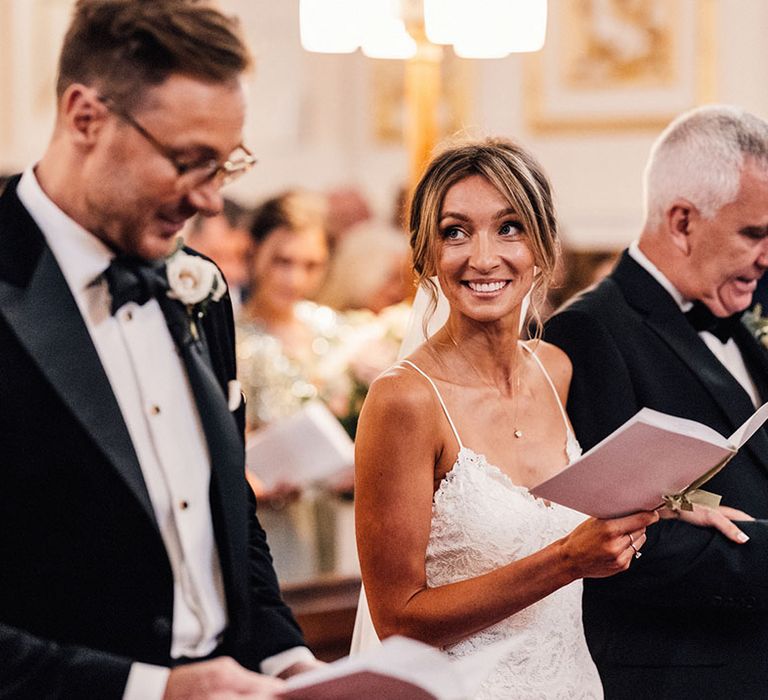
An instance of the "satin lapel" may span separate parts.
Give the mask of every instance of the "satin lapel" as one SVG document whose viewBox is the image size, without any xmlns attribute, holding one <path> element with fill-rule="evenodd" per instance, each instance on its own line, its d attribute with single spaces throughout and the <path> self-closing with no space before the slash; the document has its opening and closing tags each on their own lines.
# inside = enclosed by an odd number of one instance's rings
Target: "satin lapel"
<svg viewBox="0 0 768 700">
<path fill-rule="evenodd" d="M 748 370 L 754 381 L 763 402 L 768 401 L 768 352 L 752 335 L 748 329 L 742 325 L 736 331 L 734 339 L 741 352 Z M 755 434 L 746 445 L 746 449 L 750 450 L 759 464 L 768 464 L 768 430 L 764 427 Z"/>
<path fill-rule="evenodd" d="M 22 256 L 21 266 L 27 266 L 30 275 L 20 285 L 0 278 L 0 313 L 59 396 L 126 482 L 154 523 L 155 517 L 137 457 L 117 402 L 82 317 L 51 251 L 41 240 L 42 235 L 19 202 L 15 202 L 20 212 L 14 211 L 12 218 L 0 217 L 0 258 L 12 250 L 15 256 Z"/>
<path fill-rule="evenodd" d="M 672 297 L 654 280 L 652 276 L 626 254 L 613 274 L 627 300 L 644 318 L 645 323 L 660 337 L 701 382 L 712 397 L 713 403 L 721 408 L 734 430 L 742 424 L 755 410 L 746 391 L 714 355 L 690 325 Z"/>
<path fill-rule="evenodd" d="M 231 585 L 227 587 L 228 595 L 238 598 L 232 609 L 242 609 L 247 600 L 246 579 L 238 563 L 248 560 L 248 524 L 250 519 L 247 486 L 245 482 L 244 447 L 242 457 L 232 464 L 224 463 L 212 454 L 211 459 L 212 470 L 210 495 L 213 515 L 217 533 L 217 542 L 223 568 L 230 573 Z M 226 398 L 225 386 L 228 376 L 234 376 L 234 359 L 231 367 L 227 367 L 227 358 L 234 356 L 231 333 L 224 332 L 231 326 L 220 302 L 211 306 L 203 321 L 203 332 L 208 348 L 212 366 Z"/>
</svg>

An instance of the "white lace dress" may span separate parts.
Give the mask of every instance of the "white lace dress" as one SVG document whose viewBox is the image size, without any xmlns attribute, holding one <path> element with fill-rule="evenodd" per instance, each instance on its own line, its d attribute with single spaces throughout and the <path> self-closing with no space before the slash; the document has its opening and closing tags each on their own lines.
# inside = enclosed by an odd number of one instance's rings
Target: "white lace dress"
<svg viewBox="0 0 768 700">
<path fill-rule="evenodd" d="M 406 362 L 426 378 L 435 390 L 460 447 L 456 462 L 434 496 L 431 529 L 426 555 L 426 570 L 428 585 L 435 587 L 478 576 L 534 553 L 573 530 L 586 516 L 556 504 L 549 505 L 531 495 L 526 488 L 516 485 L 500 470 L 487 462 L 484 456 L 463 445 L 434 382 L 416 366 Z M 600 680 L 586 644 L 581 619 L 582 581 L 576 581 L 498 623 L 445 648 L 446 653 L 457 657 L 470 654 L 496 641 L 515 638 L 517 643 L 483 685 L 477 698 L 513 698 L 517 700 L 590 699 L 603 697 Z M 568 435 L 566 450 L 570 461 L 580 454 L 580 448 L 570 429 L 563 408 L 560 404 Z M 537 357 L 533 355 L 556 394 L 551 380 Z"/>
</svg>

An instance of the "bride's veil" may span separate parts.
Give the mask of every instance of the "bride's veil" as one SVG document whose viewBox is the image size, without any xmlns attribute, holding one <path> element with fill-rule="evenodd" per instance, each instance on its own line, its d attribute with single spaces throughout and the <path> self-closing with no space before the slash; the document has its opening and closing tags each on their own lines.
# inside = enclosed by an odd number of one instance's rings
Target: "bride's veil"
<svg viewBox="0 0 768 700">
<path fill-rule="evenodd" d="M 419 286 L 412 307 L 405 335 L 401 344 L 397 360 L 401 360 L 409 355 L 422 343 L 430 337 L 446 323 L 449 313 L 449 306 L 436 278 L 431 278 L 439 295 L 434 313 L 427 317 L 432 306 L 431 295 L 423 285 Z M 351 645 L 350 654 L 356 654 L 379 645 L 380 642 L 371 619 L 364 587 L 362 585 L 360 594 Z M 521 326 L 525 318 L 530 299 L 530 291 L 522 303 Z"/>
<path fill-rule="evenodd" d="M 411 310 L 407 327 L 398 355 L 398 361 L 408 356 L 422 343 L 444 325 L 448 317 L 449 309 L 447 301 L 440 288 L 436 278 L 432 278 L 438 292 L 437 305 L 426 326 L 426 335 L 424 322 L 432 306 L 431 294 L 421 284 L 418 289 Z M 371 618 L 363 585 L 361 589 L 350 650 L 350 654 L 355 654 L 379 645 L 380 641 L 375 630 Z"/>
</svg>

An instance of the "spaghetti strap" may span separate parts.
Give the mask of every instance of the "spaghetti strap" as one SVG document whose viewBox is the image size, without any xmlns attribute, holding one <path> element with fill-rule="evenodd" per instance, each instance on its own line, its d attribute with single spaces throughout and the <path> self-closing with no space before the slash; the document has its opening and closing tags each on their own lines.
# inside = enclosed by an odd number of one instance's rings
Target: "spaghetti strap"
<svg viewBox="0 0 768 700">
<path fill-rule="evenodd" d="M 570 432 L 570 425 L 567 415 L 555 386 L 549 374 L 536 353 L 523 342 L 520 342 L 521 345 L 537 363 L 552 390 L 561 413 L 566 430 L 569 435 Z"/>
<path fill-rule="evenodd" d="M 451 428 L 457 441 L 459 448 L 463 450 L 463 444 L 460 438 L 457 430 L 440 393 L 434 381 L 422 370 L 415 364 L 408 360 L 401 360 L 401 364 L 407 364 L 424 377 L 431 385 L 440 403 Z"/>
</svg>

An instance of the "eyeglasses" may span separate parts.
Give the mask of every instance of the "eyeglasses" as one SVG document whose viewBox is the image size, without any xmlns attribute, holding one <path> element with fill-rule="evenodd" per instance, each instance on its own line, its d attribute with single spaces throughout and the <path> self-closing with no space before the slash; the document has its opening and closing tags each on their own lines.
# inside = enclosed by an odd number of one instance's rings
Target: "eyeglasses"
<svg viewBox="0 0 768 700">
<path fill-rule="evenodd" d="M 173 165 L 179 178 L 179 184 L 192 188 L 198 187 L 206 183 L 213 182 L 219 189 L 235 180 L 247 172 L 256 164 L 257 160 L 247 148 L 241 143 L 223 163 L 215 159 L 207 159 L 197 162 L 189 163 L 179 160 L 172 148 L 163 144 L 129 114 L 118 106 L 113 99 L 108 96 L 98 96 L 99 100 L 113 113 L 128 124 L 149 142 L 157 151 L 161 155 Z"/>
</svg>

